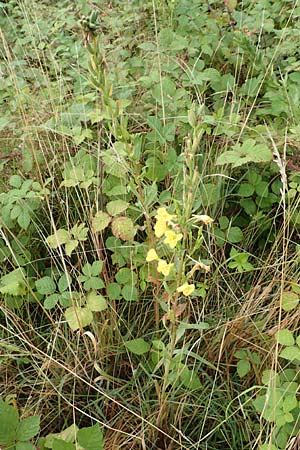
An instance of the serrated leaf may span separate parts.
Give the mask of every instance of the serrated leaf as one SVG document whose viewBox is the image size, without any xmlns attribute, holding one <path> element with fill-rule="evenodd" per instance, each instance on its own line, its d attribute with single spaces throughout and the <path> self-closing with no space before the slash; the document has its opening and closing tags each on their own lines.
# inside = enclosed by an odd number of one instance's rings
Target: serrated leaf
<svg viewBox="0 0 300 450">
<path fill-rule="evenodd" d="M 242 378 L 248 374 L 251 370 L 251 365 L 249 361 L 245 359 L 242 359 L 238 361 L 237 366 L 237 372 L 240 378 Z"/>
<path fill-rule="evenodd" d="M 32 416 L 24 419 L 20 421 L 18 426 L 17 428 L 16 439 L 22 441 L 26 441 L 31 439 L 39 433 L 40 429 L 40 417 L 38 416 Z"/>
<path fill-rule="evenodd" d="M 109 283 L 106 287 L 107 296 L 108 296 L 110 300 L 116 300 L 120 295 L 121 291 L 121 287 L 116 283 Z"/>
<path fill-rule="evenodd" d="M 50 248 L 51 248 L 55 249 L 69 241 L 70 237 L 69 238 L 69 233 L 67 230 L 63 229 L 57 229 L 55 233 L 47 237 L 46 241 Z"/>
<path fill-rule="evenodd" d="M 0 445 L 7 446 L 12 445 L 15 440 L 16 434 L 16 430 L 18 425 L 19 417 L 18 412 L 15 408 L 10 405 L 6 404 L 0 397 Z"/>
<path fill-rule="evenodd" d="M 52 278 L 48 276 L 46 276 L 36 281 L 35 284 L 37 291 L 42 295 L 49 295 L 54 293 L 56 289 L 56 285 Z"/>
<path fill-rule="evenodd" d="M 84 287 L 85 291 L 90 291 L 88 290 L 92 289 L 98 290 L 104 288 L 104 283 L 102 279 L 101 278 L 91 277 L 91 278 L 86 281 L 85 280 Z"/>
<path fill-rule="evenodd" d="M 69 240 L 69 241 L 65 243 L 65 249 L 66 255 L 70 257 L 72 253 L 77 247 L 79 243 L 78 240 Z"/>
<path fill-rule="evenodd" d="M 104 447 L 103 434 L 98 424 L 95 425 L 90 427 L 82 428 L 78 431 L 77 438 L 79 445 L 85 449 L 86 450 L 103 450 Z"/>
<path fill-rule="evenodd" d="M 108 212 L 111 216 L 115 216 L 120 214 L 126 210 L 128 208 L 129 204 L 126 202 L 122 200 L 115 200 L 108 203 L 107 202 L 106 208 Z"/>
<path fill-rule="evenodd" d="M 104 230 L 109 224 L 111 220 L 111 218 L 107 213 L 102 211 L 98 211 L 94 217 L 92 219 L 92 227 L 94 232 L 99 232 Z"/>
<path fill-rule="evenodd" d="M 91 268 L 91 273 L 94 277 L 99 275 L 102 271 L 103 265 L 103 261 L 99 260 L 98 261 L 94 261 Z"/>
<path fill-rule="evenodd" d="M 60 278 L 58 282 L 58 289 L 60 293 L 61 293 L 68 289 L 69 286 L 72 282 L 72 278 L 68 272 L 67 274 L 63 274 Z"/>
<path fill-rule="evenodd" d="M 93 315 L 90 309 L 83 307 L 82 308 L 78 307 L 70 307 L 66 309 L 65 314 L 65 318 L 69 325 L 72 330 L 75 331 L 78 329 L 83 328 L 91 324 L 93 320 Z"/>
<path fill-rule="evenodd" d="M 22 211 L 18 216 L 17 221 L 20 227 L 26 230 L 28 227 L 30 223 L 31 218 L 30 217 L 29 212 L 24 209 L 22 209 Z"/>
<path fill-rule="evenodd" d="M 282 297 L 282 309 L 285 311 L 289 311 L 293 309 L 298 305 L 299 301 L 299 297 L 296 293 L 288 291 L 284 291 Z"/>
<path fill-rule="evenodd" d="M 231 243 L 238 243 L 242 241 L 244 237 L 243 234 L 242 230 L 238 227 L 231 227 L 228 232 L 227 237 L 228 241 Z"/>
<path fill-rule="evenodd" d="M 281 351 L 279 356 L 290 361 L 300 361 L 300 348 L 297 346 L 290 346 L 285 348 Z"/>
<path fill-rule="evenodd" d="M 287 329 L 281 329 L 283 330 L 279 330 L 275 335 L 275 337 L 277 341 L 279 344 L 288 346 L 293 345 L 295 344 L 295 340 L 291 331 Z"/>
<path fill-rule="evenodd" d="M 50 310 L 55 307 L 58 302 L 60 298 L 60 294 L 56 293 L 53 294 L 47 297 L 44 301 L 44 308 L 48 310 Z"/>
<path fill-rule="evenodd" d="M 115 237 L 119 238 L 125 241 L 128 241 L 133 239 L 135 235 L 136 231 L 136 230 L 133 223 L 131 219 L 126 217 L 118 217 L 113 220 L 112 225 L 112 231 Z"/>
<path fill-rule="evenodd" d="M 22 183 L 22 178 L 18 175 L 12 175 L 9 180 L 9 185 L 15 188 L 19 189 L 21 187 Z"/>
<path fill-rule="evenodd" d="M 73 235 L 74 239 L 81 241 L 85 241 L 87 239 L 88 229 L 83 222 L 79 224 L 75 224 L 71 229 L 71 234 Z"/>
<path fill-rule="evenodd" d="M 122 268 L 116 273 L 115 278 L 118 283 L 123 284 L 130 284 L 136 283 L 137 279 L 137 276 L 135 272 L 130 269 L 126 267 L 124 268 Z"/>
<path fill-rule="evenodd" d="M 103 296 L 98 294 L 94 291 L 92 291 L 87 295 L 86 300 L 86 304 L 89 309 L 94 312 L 99 312 L 104 310 L 107 309 L 107 304 L 106 300 Z"/>
<path fill-rule="evenodd" d="M 125 342 L 125 346 L 129 349 L 128 350 L 137 355 L 141 355 L 146 353 L 150 350 L 150 346 L 145 340 L 141 338 L 139 338 Z"/>
</svg>

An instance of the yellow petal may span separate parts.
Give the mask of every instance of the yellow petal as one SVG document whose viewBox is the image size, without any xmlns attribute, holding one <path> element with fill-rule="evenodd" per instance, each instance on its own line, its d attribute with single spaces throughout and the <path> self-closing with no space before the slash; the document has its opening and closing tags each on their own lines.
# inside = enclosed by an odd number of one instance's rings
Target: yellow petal
<svg viewBox="0 0 300 450">
<path fill-rule="evenodd" d="M 177 242 L 181 240 L 183 236 L 181 233 L 178 233 L 178 234 L 171 230 L 167 230 L 165 233 L 165 236 L 164 243 L 169 245 L 172 249 L 176 247 Z"/>
<path fill-rule="evenodd" d="M 188 283 L 184 283 L 184 284 L 177 288 L 176 290 L 177 292 L 181 292 L 184 294 L 182 295 L 189 296 L 195 289 L 195 285 L 193 284 L 189 285 Z"/>
<path fill-rule="evenodd" d="M 174 264 L 170 263 L 169 264 L 164 260 L 160 259 L 158 263 L 157 270 L 158 272 L 163 274 L 164 276 L 168 276 Z"/>
<path fill-rule="evenodd" d="M 165 208 L 158 208 L 156 216 L 155 216 L 157 220 L 164 220 L 166 222 L 170 221 L 176 217 L 175 215 L 171 215 L 167 212 Z"/>
<path fill-rule="evenodd" d="M 166 221 L 163 219 L 158 219 L 156 223 L 154 228 L 155 236 L 159 238 L 163 236 L 168 229 L 168 227 Z"/>
<path fill-rule="evenodd" d="M 151 249 L 147 252 L 146 261 L 149 262 L 154 261 L 159 259 L 157 254 L 155 250 L 156 249 Z"/>
</svg>

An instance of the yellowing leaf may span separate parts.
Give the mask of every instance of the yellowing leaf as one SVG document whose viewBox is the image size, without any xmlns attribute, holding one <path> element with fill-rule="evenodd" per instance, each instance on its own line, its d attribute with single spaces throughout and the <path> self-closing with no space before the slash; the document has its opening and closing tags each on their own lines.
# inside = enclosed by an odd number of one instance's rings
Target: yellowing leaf
<svg viewBox="0 0 300 450">
<path fill-rule="evenodd" d="M 66 309 L 65 314 L 65 318 L 69 325 L 72 330 L 75 331 L 78 329 L 83 328 L 91 323 L 93 319 L 93 315 L 91 310 L 89 308 L 83 307 L 82 308 L 78 307 L 70 307 Z"/>
<path fill-rule="evenodd" d="M 56 232 L 48 237 L 47 237 L 46 241 L 50 248 L 56 249 L 57 248 L 63 244 L 64 244 L 70 239 L 68 230 L 63 229 L 57 229 Z"/>
<path fill-rule="evenodd" d="M 108 214 L 102 211 L 98 211 L 94 217 L 92 219 L 92 227 L 94 232 L 99 232 L 103 230 L 109 225 L 111 218 Z"/>
</svg>

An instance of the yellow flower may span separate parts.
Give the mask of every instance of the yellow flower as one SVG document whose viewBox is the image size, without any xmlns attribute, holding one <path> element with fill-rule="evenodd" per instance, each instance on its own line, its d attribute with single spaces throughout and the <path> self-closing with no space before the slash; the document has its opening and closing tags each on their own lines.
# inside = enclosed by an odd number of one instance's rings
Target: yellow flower
<svg viewBox="0 0 300 450">
<path fill-rule="evenodd" d="M 155 236 L 159 238 L 163 236 L 168 229 L 167 223 L 164 219 L 158 218 L 154 228 Z"/>
<path fill-rule="evenodd" d="M 166 222 L 170 221 L 176 217 L 175 215 L 171 215 L 167 212 L 165 208 L 158 208 L 157 213 L 155 217 L 158 220 L 162 220 Z"/>
<path fill-rule="evenodd" d="M 157 271 L 161 273 L 165 276 L 168 276 L 174 264 L 170 263 L 169 264 L 164 260 L 160 259 L 158 263 L 157 270 Z"/>
<path fill-rule="evenodd" d="M 195 289 L 195 285 L 193 284 L 184 283 L 184 284 L 177 288 L 176 290 L 177 292 L 181 292 L 184 294 L 182 295 L 189 296 Z"/>
<path fill-rule="evenodd" d="M 206 215 L 201 215 L 197 216 L 200 221 L 201 221 L 206 225 L 207 225 L 213 222 L 213 220 L 210 216 Z"/>
<path fill-rule="evenodd" d="M 147 252 L 146 261 L 149 262 L 154 261 L 159 259 L 157 254 L 155 250 L 155 249 L 151 248 L 153 249 L 151 249 Z"/>
<path fill-rule="evenodd" d="M 165 233 L 165 237 L 164 242 L 165 244 L 169 244 L 169 245 L 173 250 L 176 246 L 177 242 L 181 240 L 183 236 L 181 233 L 178 233 L 178 234 L 171 230 L 167 230 Z"/>
</svg>

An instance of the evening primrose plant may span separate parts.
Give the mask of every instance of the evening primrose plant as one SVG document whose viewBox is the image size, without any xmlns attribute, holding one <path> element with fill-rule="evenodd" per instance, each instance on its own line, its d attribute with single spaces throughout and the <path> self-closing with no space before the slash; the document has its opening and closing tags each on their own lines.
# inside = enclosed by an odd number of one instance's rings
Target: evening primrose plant
<svg viewBox="0 0 300 450">
<path fill-rule="evenodd" d="M 202 233 L 203 225 L 208 225 L 213 222 L 212 218 L 206 215 L 192 216 L 190 220 L 184 222 L 179 211 L 176 215 L 168 212 L 166 208 L 161 207 L 156 210 L 154 230 L 155 241 L 153 246 L 147 251 L 146 260 L 149 264 L 150 280 L 163 289 L 154 289 L 156 296 L 154 306 L 156 319 L 157 331 L 161 320 L 168 333 L 169 341 L 166 346 L 161 340 L 154 340 L 152 351 L 156 355 L 158 347 L 165 349 L 161 354 L 161 361 L 155 361 L 156 366 L 161 364 L 164 368 L 163 381 L 160 390 L 160 409 L 157 422 L 161 427 L 169 414 L 169 404 L 168 400 L 172 390 L 180 383 L 192 390 L 199 388 L 201 384 L 196 371 L 189 369 L 186 364 L 181 361 L 176 347 L 178 342 L 183 336 L 186 330 L 192 327 L 202 329 L 208 324 L 189 324 L 188 316 L 183 317 L 184 312 L 188 310 L 187 305 L 189 296 L 198 297 L 204 297 L 203 293 L 197 292 L 197 285 L 203 286 L 203 282 L 197 281 L 196 273 L 200 271 L 207 273 L 211 268 L 201 260 L 201 249 L 203 245 L 203 237 Z M 192 258 L 189 253 L 193 254 Z"/>
</svg>

